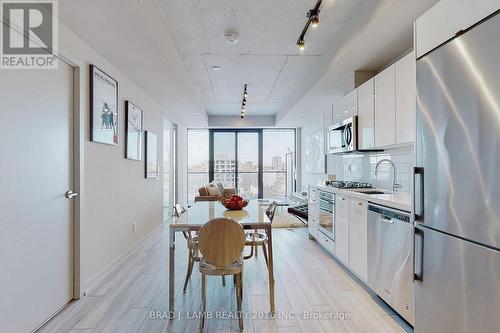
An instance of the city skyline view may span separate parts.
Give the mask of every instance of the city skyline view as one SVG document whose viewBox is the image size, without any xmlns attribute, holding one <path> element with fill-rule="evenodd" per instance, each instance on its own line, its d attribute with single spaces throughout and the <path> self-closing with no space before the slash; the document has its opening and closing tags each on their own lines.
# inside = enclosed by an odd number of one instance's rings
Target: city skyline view
<svg viewBox="0 0 500 333">
<path fill-rule="evenodd" d="M 248 198 L 255 198 L 259 196 L 258 189 L 259 165 L 258 132 L 215 132 L 213 137 L 214 161 L 213 179 L 215 183 L 222 183 L 225 188 L 233 188 L 237 185 L 237 192 L 241 195 Z M 291 176 L 286 167 L 286 154 L 295 153 L 295 131 L 291 129 L 282 129 L 278 130 L 263 130 L 262 178 L 263 188 L 262 198 L 275 198 L 282 197 L 286 194 L 287 184 L 292 184 L 292 180 L 286 180 Z M 208 185 L 210 164 L 209 159 L 209 130 L 189 130 L 188 135 L 188 195 L 191 202 L 198 193 L 198 188 Z"/>
</svg>

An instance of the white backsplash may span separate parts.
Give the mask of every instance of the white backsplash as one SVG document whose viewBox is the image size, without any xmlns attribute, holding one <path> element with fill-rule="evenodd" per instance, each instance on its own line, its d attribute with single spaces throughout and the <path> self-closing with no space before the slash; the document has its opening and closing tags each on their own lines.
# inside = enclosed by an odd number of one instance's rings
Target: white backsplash
<svg viewBox="0 0 500 333">
<path fill-rule="evenodd" d="M 414 157 L 413 146 L 406 148 L 402 148 L 386 150 L 382 152 L 362 153 L 357 153 L 341 155 L 327 155 L 327 168 L 328 174 L 335 174 L 338 180 L 343 180 L 365 182 L 372 183 L 375 187 L 388 190 L 392 190 L 393 173 L 392 166 L 387 163 L 380 165 L 377 175 L 375 175 L 375 167 L 378 161 L 385 158 L 390 159 L 397 165 L 397 180 L 401 185 L 400 192 L 410 192 L 412 184 L 411 174 L 414 163 Z"/>
</svg>

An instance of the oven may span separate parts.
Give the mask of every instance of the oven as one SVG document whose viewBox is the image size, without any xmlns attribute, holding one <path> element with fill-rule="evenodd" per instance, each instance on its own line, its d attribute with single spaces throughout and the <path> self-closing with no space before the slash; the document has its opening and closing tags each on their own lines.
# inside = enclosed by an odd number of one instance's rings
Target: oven
<svg viewBox="0 0 500 333">
<path fill-rule="evenodd" d="M 334 230 L 335 218 L 335 195 L 331 193 L 323 191 L 319 191 L 319 231 L 326 236 L 335 242 L 335 234 Z"/>
<path fill-rule="evenodd" d="M 328 154 L 354 152 L 357 148 L 357 118 L 358 117 L 354 116 L 334 125 L 329 128 L 328 135 Z"/>
</svg>

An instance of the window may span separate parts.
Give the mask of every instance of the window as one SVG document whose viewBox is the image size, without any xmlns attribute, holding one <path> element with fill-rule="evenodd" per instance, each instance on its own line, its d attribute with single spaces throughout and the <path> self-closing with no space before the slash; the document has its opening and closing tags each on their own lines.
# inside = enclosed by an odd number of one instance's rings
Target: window
<svg viewBox="0 0 500 333">
<path fill-rule="evenodd" d="M 259 132 L 240 132 L 237 139 L 238 147 L 237 151 L 238 159 L 238 193 L 247 198 L 257 198 L 259 195 L 259 186 L 258 182 L 259 174 Z"/>
<path fill-rule="evenodd" d="M 207 185 L 209 181 L 209 144 L 208 146 L 209 138 L 209 134 L 208 130 L 188 130 L 188 201 L 193 202 L 196 195 L 197 197 L 199 188 Z"/>
<path fill-rule="evenodd" d="M 294 192 L 294 186 L 295 148 L 295 130 L 291 129 L 263 129 L 263 198 L 281 198 Z"/>
<path fill-rule="evenodd" d="M 188 130 L 188 200 L 193 201 L 198 194 L 198 189 L 213 180 L 217 183 L 222 183 L 225 188 L 235 188 L 239 194 L 247 198 L 282 198 L 294 191 L 295 181 L 295 129 L 222 129 L 200 130 Z"/>
</svg>

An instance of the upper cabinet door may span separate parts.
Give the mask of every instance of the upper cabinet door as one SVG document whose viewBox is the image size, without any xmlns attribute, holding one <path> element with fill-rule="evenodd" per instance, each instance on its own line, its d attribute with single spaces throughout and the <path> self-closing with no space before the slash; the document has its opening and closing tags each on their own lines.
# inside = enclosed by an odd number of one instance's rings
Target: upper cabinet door
<svg viewBox="0 0 500 333">
<path fill-rule="evenodd" d="M 374 77 L 358 87 L 358 149 L 370 149 L 375 146 L 375 142 L 374 130 L 375 126 L 374 101 Z"/>
<path fill-rule="evenodd" d="M 450 39 L 457 33 L 470 27 L 494 12 L 500 8 L 500 0 L 483 0 L 479 1 L 463 0 L 441 0 L 416 20 L 415 27 L 415 32 L 416 40 L 415 45 L 418 58 Z"/>
<path fill-rule="evenodd" d="M 396 144 L 408 143 L 414 141 L 415 131 L 416 107 L 416 68 L 415 53 L 411 52 L 395 64 L 396 76 L 396 83 L 395 87 L 396 91 Z"/>
<path fill-rule="evenodd" d="M 392 65 L 375 76 L 375 147 L 381 147 L 390 145 L 394 145 L 396 141 L 395 134 L 396 123 L 395 110 L 395 95 L 396 91 L 395 86 L 395 65 Z"/>
</svg>

